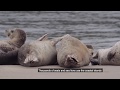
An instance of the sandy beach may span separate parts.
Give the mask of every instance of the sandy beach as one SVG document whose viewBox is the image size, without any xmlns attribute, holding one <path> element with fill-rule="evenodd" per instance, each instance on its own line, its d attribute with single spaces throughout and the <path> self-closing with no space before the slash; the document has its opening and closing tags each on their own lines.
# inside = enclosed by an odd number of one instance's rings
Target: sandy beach
<svg viewBox="0 0 120 90">
<path fill-rule="evenodd" d="M 55 68 L 53 69 L 63 69 L 63 68 L 58 66 L 58 65 L 47 66 L 35 67 L 25 67 L 18 65 L 1 65 L 0 68 L 0 79 L 120 79 L 120 66 L 90 66 L 92 65 L 83 67 L 79 68 L 81 69 L 90 69 L 88 68 L 97 69 L 102 68 L 103 70 L 103 72 L 38 72 L 38 68 L 41 69 L 47 69 L 47 68 L 51 69 Z"/>
</svg>

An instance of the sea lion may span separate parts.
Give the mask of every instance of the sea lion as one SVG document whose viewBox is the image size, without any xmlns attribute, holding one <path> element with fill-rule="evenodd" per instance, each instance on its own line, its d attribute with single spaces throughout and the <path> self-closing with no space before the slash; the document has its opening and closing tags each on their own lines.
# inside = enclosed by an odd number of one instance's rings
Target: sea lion
<svg viewBox="0 0 120 90">
<path fill-rule="evenodd" d="M 56 45 L 57 55 L 57 59 L 58 63 L 61 67 L 70 68 L 78 68 L 84 66 L 89 65 L 91 57 L 91 53 L 85 44 L 84 44 L 78 39 L 69 35 L 70 34 L 67 34 L 63 36 L 61 41 L 59 41 Z"/>
<path fill-rule="evenodd" d="M 49 40 L 45 37 L 47 37 L 47 34 L 44 35 L 40 38 L 34 41 L 29 42 L 25 44 L 19 49 L 18 54 L 18 60 L 20 65 L 28 67 L 36 67 L 40 66 L 49 65 L 56 63 L 57 59 L 57 52 L 55 46 L 57 42 L 61 40 L 62 39 L 54 40 Z"/>
<path fill-rule="evenodd" d="M 95 64 L 100 65 L 120 65 L 120 41 L 116 43 L 116 44 L 109 48 L 105 49 L 99 49 L 95 55 L 94 53 L 93 60 L 90 62 L 94 65 L 97 65 Z M 95 60 L 96 59 L 98 60 Z"/>
<path fill-rule="evenodd" d="M 23 30 L 17 28 L 6 30 L 5 31 L 5 35 L 6 33 L 7 37 L 11 38 L 7 40 L 1 40 L 0 43 L 0 65 L 7 65 L 18 64 L 17 59 L 18 49 L 25 43 L 26 39 L 26 34 Z"/>
</svg>

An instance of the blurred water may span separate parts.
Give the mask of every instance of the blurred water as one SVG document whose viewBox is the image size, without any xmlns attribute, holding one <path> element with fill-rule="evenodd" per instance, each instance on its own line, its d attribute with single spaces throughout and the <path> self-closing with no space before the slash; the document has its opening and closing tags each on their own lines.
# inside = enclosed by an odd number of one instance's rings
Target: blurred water
<svg viewBox="0 0 120 90">
<path fill-rule="evenodd" d="M 64 35 L 65 34 L 69 34 L 79 39 L 86 44 L 92 44 L 95 50 L 99 49 L 100 48 L 105 48 L 109 47 L 113 45 L 118 41 L 119 41 L 120 35 L 120 11 L 0 11 L 0 40 L 5 39 L 4 30 L 11 28 L 20 28 L 24 30 L 27 34 L 27 40 L 34 40 L 38 38 L 42 35 L 46 33 L 50 34 L 49 35 L 49 38 L 51 38 Z"/>
</svg>

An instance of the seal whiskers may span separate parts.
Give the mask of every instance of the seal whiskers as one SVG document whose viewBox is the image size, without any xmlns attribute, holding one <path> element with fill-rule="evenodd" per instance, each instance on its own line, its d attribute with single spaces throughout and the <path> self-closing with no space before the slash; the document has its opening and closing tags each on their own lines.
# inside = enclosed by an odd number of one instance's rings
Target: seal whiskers
<svg viewBox="0 0 120 90">
<path fill-rule="evenodd" d="M 76 66 L 79 62 L 74 56 L 75 55 L 67 55 L 64 65 L 69 68 L 72 68 Z"/>
</svg>

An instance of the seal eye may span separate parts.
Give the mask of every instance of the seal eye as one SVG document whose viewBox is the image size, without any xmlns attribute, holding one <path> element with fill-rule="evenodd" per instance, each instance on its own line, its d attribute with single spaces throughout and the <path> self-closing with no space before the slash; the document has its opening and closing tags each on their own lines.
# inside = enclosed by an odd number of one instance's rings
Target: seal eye
<svg viewBox="0 0 120 90">
<path fill-rule="evenodd" d="M 93 51 L 91 54 L 93 55 Z"/>
<path fill-rule="evenodd" d="M 12 33 L 15 31 L 11 30 L 11 34 Z"/>
<path fill-rule="evenodd" d="M 8 38 L 10 36 L 9 32 L 8 34 Z"/>
</svg>

